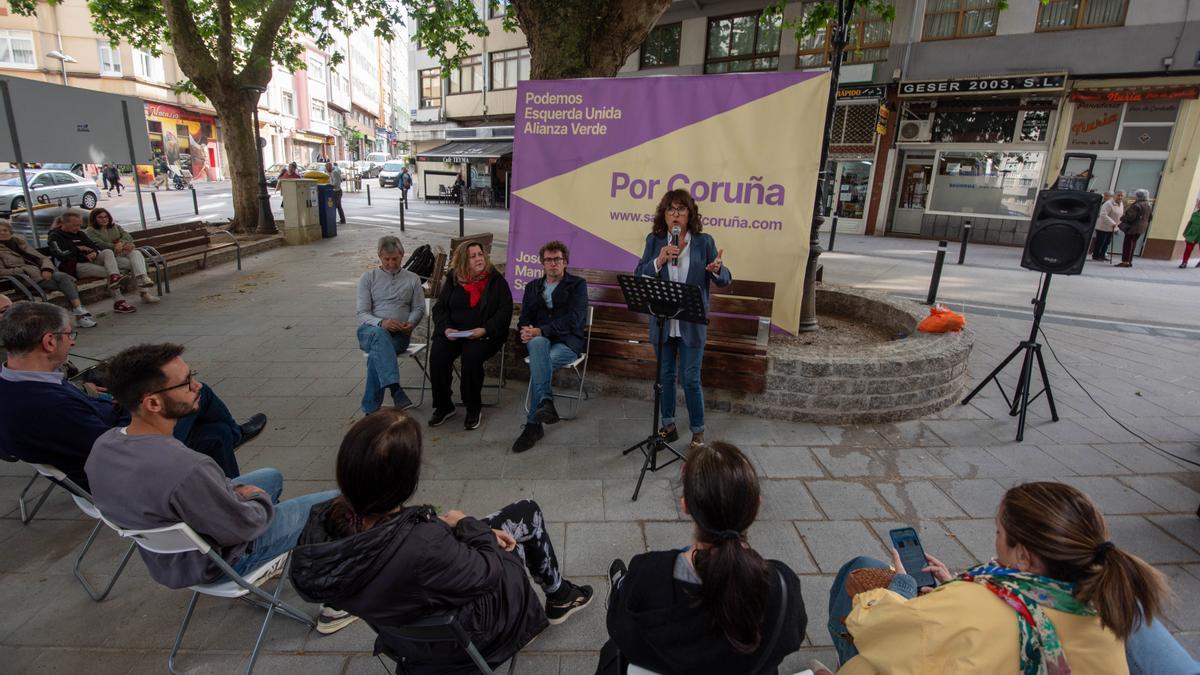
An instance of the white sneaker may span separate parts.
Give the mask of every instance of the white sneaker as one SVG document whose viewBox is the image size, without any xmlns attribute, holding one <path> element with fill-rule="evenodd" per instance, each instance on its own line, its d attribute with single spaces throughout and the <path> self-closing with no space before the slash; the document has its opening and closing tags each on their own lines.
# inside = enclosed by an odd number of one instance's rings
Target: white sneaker
<svg viewBox="0 0 1200 675">
<path fill-rule="evenodd" d="M 97 322 L 92 318 L 90 314 L 86 314 L 82 315 L 78 315 L 75 321 L 76 327 L 89 328 L 97 326 Z"/>
<path fill-rule="evenodd" d="M 320 613 L 317 619 L 317 631 L 322 634 L 326 635 L 334 633 L 346 627 L 359 618 L 345 611 L 335 609 L 326 605 L 322 605 Z"/>
<path fill-rule="evenodd" d="M 147 292 L 142 292 L 140 296 L 143 303 L 151 304 L 155 304 L 160 302 L 160 298 L 151 294 Z"/>
</svg>

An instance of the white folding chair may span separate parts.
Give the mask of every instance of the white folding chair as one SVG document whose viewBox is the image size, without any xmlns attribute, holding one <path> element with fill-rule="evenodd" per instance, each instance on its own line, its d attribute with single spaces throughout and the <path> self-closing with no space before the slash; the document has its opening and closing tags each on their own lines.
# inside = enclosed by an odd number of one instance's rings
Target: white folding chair
<svg viewBox="0 0 1200 675">
<path fill-rule="evenodd" d="M 575 374 L 578 380 L 578 389 L 574 392 L 561 393 L 555 390 L 553 394 L 555 398 L 565 398 L 573 401 L 570 415 L 560 415 L 561 419 L 568 420 L 573 418 L 577 415 L 581 399 L 587 399 L 588 395 L 584 388 L 587 369 L 587 360 L 592 332 L 592 327 L 594 316 L 594 307 L 589 304 L 587 314 L 585 350 L 578 358 L 562 367 L 571 369 Z M 531 378 L 527 390 L 524 404 L 525 412 L 529 412 L 531 405 Z M 526 356 L 524 361 L 528 366 L 530 357 Z"/>
<path fill-rule="evenodd" d="M 56 483 L 67 491 L 77 506 L 84 514 L 98 521 L 87 538 L 73 566 L 73 572 L 75 577 L 94 601 L 99 602 L 105 599 L 121 575 L 135 548 L 135 544 L 130 544 L 116 570 L 112 575 L 107 585 L 99 592 L 90 584 L 81 571 L 82 561 L 92 546 L 100 530 L 104 526 L 100 514 L 89 493 L 76 484 L 61 471 L 49 465 L 32 463 L 32 465 L 39 475 L 43 476 L 51 482 L 51 488 Z"/>
<path fill-rule="evenodd" d="M 123 537 L 130 538 L 144 550 L 162 554 L 197 552 L 207 556 L 224 574 L 226 578 L 210 583 L 191 586 L 193 592 L 180 628 L 168 659 L 168 669 L 172 674 L 179 675 L 175 667 L 175 660 L 200 594 L 221 598 L 240 599 L 267 610 L 245 673 L 249 675 L 252 671 L 269 625 L 276 611 L 311 628 L 316 627 L 313 619 L 279 599 L 290 562 L 290 552 L 276 557 L 243 576 L 237 573 L 205 539 L 183 522 L 164 527 L 144 530 L 129 530 L 121 528 L 102 518 L 106 524 Z M 283 564 L 282 574 L 272 595 L 255 585 L 278 564 Z"/>
<path fill-rule="evenodd" d="M 426 342 L 422 343 L 410 342 L 403 355 L 410 357 L 413 361 L 421 369 L 422 375 L 418 401 L 414 404 L 414 408 L 422 407 L 426 391 L 431 389 L 431 382 L 428 371 L 429 367 L 429 345 L 431 326 L 431 313 L 433 300 L 425 297 L 425 308 Z M 365 359 L 369 357 L 366 352 L 362 352 Z M 397 354 L 397 359 L 402 355 Z M 406 394 L 409 389 L 405 388 Z"/>
</svg>

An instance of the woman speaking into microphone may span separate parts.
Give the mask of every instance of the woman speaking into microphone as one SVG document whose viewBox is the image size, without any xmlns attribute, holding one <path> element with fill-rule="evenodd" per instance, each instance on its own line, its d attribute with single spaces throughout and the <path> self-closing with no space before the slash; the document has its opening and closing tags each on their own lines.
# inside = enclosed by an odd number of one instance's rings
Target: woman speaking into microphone
<svg viewBox="0 0 1200 675">
<path fill-rule="evenodd" d="M 709 304 L 709 281 L 723 288 L 733 283 L 730 270 L 722 264 L 722 251 L 718 250 L 712 237 L 701 233 L 700 215 L 694 199 L 686 190 L 678 189 L 666 193 L 657 206 L 651 233 L 647 235 L 645 248 L 635 274 L 699 286 L 706 312 Z M 675 387 L 677 366 L 681 373 L 693 444 L 704 443 L 704 402 L 701 381 L 701 367 L 707 331 L 707 325 L 669 320 L 667 324 L 668 333 L 663 340 L 662 352 L 659 356 L 663 389 L 660 406 L 663 427 L 658 431 L 669 443 L 679 439 L 675 421 L 676 394 Z M 650 338 L 657 352 L 660 343 L 657 322 L 650 322 Z"/>
</svg>

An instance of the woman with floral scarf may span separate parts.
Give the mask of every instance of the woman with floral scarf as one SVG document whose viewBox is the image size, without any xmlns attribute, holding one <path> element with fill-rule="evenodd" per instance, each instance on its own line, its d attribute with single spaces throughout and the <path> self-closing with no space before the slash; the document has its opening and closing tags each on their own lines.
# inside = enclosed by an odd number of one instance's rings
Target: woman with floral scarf
<svg viewBox="0 0 1200 675">
<path fill-rule="evenodd" d="M 936 588 L 917 588 L 893 550 L 894 577 L 883 563 L 861 557 L 843 566 L 831 589 L 829 628 L 842 663 L 839 675 L 943 673 L 1019 673 L 1023 675 L 1115 674 L 1138 672 L 1132 648 L 1127 663 L 1125 642 L 1160 615 L 1169 593 L 1164 577 L 1141 559 L 1113 545 L 1102 513 L 1086 495 L 1071 486 L 1053 482 L 1034 482 L 1012 488 L 1003 496 L 996 518 L 996 558 L 954 577 L 943 563 L 929 555 L 926 568 L 940 583 Z M 829 672 L 823 665 L 813 663 L 816 675 Z"/>
</svg>

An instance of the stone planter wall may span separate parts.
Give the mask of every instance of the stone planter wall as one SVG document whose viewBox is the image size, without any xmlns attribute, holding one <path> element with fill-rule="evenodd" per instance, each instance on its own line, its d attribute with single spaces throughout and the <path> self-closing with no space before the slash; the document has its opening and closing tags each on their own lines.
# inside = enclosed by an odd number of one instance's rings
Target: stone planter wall
<svg viewBox="0 0 1200 675">
<path fill-rule="evenodd" d="M 769 350 L 767 390 L 759 395 L 705 387 L 706 409 L 783 420 L 835 424 L 886 423 L 921 417 L 939 411 L 959 401 L 966 382 L 968 358 L 975 338 L 969 329 L 958 333 L 930 334 L 916 332 L 917 323 L 929 313 L 925 306 L 873 292 L 821 284 L 817 290 L 817 300 L 822 312 L 842 315 L 866 321 L 907 337 L 832 356 L 826 351 L 810 354 Z M 589 371 L 587 390 L 628 398 L 652 400 L 653 384 Z M 520 355 L 510 354 L 506 372 L 515 381 L 510 385 L 523 391 L 529 375 Z M 556 374 L 555 386 L 569 386 L 566 372 Z M 684 410 L 681 390 L 677 392 L 681 416 Z"/>
</svg>

